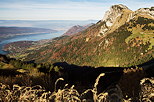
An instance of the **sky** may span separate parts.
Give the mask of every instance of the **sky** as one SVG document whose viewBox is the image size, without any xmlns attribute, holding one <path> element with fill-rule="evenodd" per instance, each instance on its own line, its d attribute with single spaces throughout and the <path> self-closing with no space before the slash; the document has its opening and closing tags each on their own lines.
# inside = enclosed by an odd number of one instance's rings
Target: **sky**
<svg viewBox="0 0 154 102">
<path fill-rule="evenodd" d="M 121 4 L 125 5 L 132 10 L 136 10 L 140 8 L 150 7 L 154 6 L 154 0 L 0 0 L 0 20 L 99 20 L 103 18 L 103 16 L 108 9 L 113 5 L 117 4 Z"/>
</svg>

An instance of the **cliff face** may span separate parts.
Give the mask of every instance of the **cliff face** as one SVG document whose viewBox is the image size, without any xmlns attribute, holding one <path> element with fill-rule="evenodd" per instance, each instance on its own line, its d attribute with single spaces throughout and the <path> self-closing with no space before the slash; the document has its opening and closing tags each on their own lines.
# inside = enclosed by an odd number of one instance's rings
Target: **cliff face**
<svg viewBox="0 0 154 102">
<path fill-rule="evenodd" d="M 51 63 L 55 62 L 64 61 L 68 62 L 69 63 L 80 65 L 101 66 L 131 66 L 141 64 L 150 60 L 154 58 L 154 53 L 153 55 L 154 47 L 153 49 L 154 43 L 153 39 L 154 37 L 154 22 L 153 11 L 154 11 L 153 7 L 149 8 L 138 9 L 137 11 L 132 11 L 125 6 L 123 5 L 115 5 L 111 7 L 109 11 L 107 11 L 103 19 L 91 26 L 81 32 L 79 32 L 74 35 L 67 37 L 60 37 L 53 40 L 44 46 L 42 47 L 37 47 L 37 51 L 32 47 L 31 47 L 26 50 L 22 52 L 18 52 L 18 54 L 14 53 L 11 53 L 10 56 L 25 60 L 34 60 L 38 62 L 45 62 L 47 61 Z"/>
</svg>

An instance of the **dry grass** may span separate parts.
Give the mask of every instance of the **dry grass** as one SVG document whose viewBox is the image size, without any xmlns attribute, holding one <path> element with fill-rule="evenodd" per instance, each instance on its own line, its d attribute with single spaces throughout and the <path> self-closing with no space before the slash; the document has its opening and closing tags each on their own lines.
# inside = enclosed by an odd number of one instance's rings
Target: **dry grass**
<svg viewBox="0 0 154 102">
<path fill-rule="evenodd" d="M 142 79 L 140 83 L 141 87 L 140 96 L 140 101 L 143 102 L 154 102 L 154 78 L 153 77 L 151 78 L 146 78 Z"/>
<path fill-rule="evenodd" d="M 0 83 L 0 102 L 8 102 L 12 101 L 25 102 L 64 102 L 134 102 L 131 96 L 129 99 L 129 97 L 124 99 L 123 95 L 124 95 L 121 89 L 117 84 L 109 86 L 109 87 L 100 93 L 98 95 L 98 84 L 100 80 L 100 78 L 106 75 L 103 73 L 97 77 L 97 78 L 92 89 L 88 89 L 82 93 L 79 93 L 78 90 L 77 91 L 74 85 L 70 86 L 72 87 L 67 87 L 70 85 L 66 84 L 62 89 L 57 89 L 56 87 L 59 83 L 59 81 L 66 81 L 62 78 L 60 78 L 55 82 L 54 91 L 55 92 L 47 91 L 39 85 L 31 86 L 32 87 L 21 86 L 14 84 L 12 88 L 8 85 Z M 153 88 L 154 83 L 153 78 L 152 79 L 145 79 L 141 80 L 140 84 L 141 86 L 140 97 L 140 101 L 143 102 L 148 102 L 146 101 L 148 100 L 152 100 L 153 96 L 154 97 Z M 90 94 L 91 92 L 92 96 L 87 98 L 86 95 Z M 148 80 L 148 84 L 147 85 L 147 80 Z M 149 102 L 154 102 L 152 101 L 148 101 Z M 128 71 L 129 73 L 130 75 L 130 71 Z M 130 86 L 128 86 L 127 91 L 129 87 Z M 149 88 L 150 86 L 150 90 Z"/>
<path fill-rule="evenodd" d="M 20 102 L 27 101 L 46 102 L 52 101 L 57 102 L 89 102 L 89 101 L 90 100 L 90 102 L 109 102 L 113 102 L 113 100 L 116 100 L 116 102 L 122 102 L 123 97 L 122 94 L 121 90 L 118 85 L 107 87 L 109 88 L 99 94 L 97 92 L 97 86 L 99 82 L 99 79 L 105 75 L 106 74 L 102 73 L 97 78 L 93 89 L 89 89 L 82 93 L 81 94 L 76 90 L 74 84 L 72 87 L 68 88 L 67 89 L 68 84 L 65 85 L 63 89 L 58 89 L 57 91 L 56 87 L 59 81 L 63 81 L 65 79 L 61 78 L 57 79 L 57 80 L 55 83 L 55 89 L 53 93 L 52 93 L 49 91 L 44 90 L 40 85 L 38 85 L 31 87 L 20 86 L 15 84 L 14 86 L 13 84 L 13 88 L 11 88 L 7 85 L 0 83 L 0 101 L 4 101 L 7 102 L 12 101 L 16 101 Z M 89 90 L 91 93 L 92 91 L 93 97 L 92 99 L 88 99 L 83 98 L 84 96 L 84 95 L 88 94 Z"/>
<path fill-rule="evenodd" d="M 0 101 L 5 102 L 9 102 L 16 101 L 21 102 L 25 101 L 23 102 L 30 101 L 44 102 L 48 102 L 50 98 L 47 96 L 50 96 L 51 93 L 50 92 L 46 92 L 42 87 L 38 85 L 31 87 L 27 87 L 23 86 L 13 85 L 13 88 L 12 89 L 8 86 L 1 83 L 0 86 Z"/>
</svg>

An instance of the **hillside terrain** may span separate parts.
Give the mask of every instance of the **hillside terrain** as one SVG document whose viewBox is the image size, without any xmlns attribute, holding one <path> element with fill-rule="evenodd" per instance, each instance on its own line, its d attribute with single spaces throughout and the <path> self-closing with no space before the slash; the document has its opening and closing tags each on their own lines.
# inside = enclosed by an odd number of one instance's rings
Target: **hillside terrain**
<svg viewBox="0 0 154 102">
<path fill-rule="evenodd" d="M 16 51 L 11 52 L 8 56 L 27 61 L 33 60 L 36 62 L 47 62 L 51 63 L 58 62 L 67 62 L 73 64 L 80 65 L 84 65 L 97 67 L 102 66 L 118 66 L 125 67 L 137 65 L 141 64 L 150 60 L 154 58 L 154 52 L 153 54 L 154 48 L 154 7 L 148 8 L 142 8 L 135 11 L 130 10 L 130 9 L 123 5 L 114 5 L 106 13 L 103 19 L 86 29 L 72 36 L 64 36 L 56 38 L 49 42 L 45 44 L 41 47 L 37 46 L 37 48 L 30 46 L 23 51 L 16 53 Z M 9 47 L 5 49 L 9 52 Z"/>
<path fill-rule="evenodd" d="M 56 30 L 42 28 L 38 28 L 28 27 L 0 27 L 0 40 L 3 40 L 5 38 L 11 37 L 19 35 L 27 35 L 32 34 L 45 33 L 49 33 L 56 32 Z"/>
</svg>

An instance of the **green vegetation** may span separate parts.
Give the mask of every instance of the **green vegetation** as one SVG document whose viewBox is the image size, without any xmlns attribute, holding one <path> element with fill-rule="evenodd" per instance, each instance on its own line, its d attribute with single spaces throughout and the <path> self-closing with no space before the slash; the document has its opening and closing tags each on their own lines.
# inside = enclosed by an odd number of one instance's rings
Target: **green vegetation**
<svg viewBox="0 0 154 102">
<path fill-rule="evenodd" d="M 101 27 L 104 23 L 105 22 L 98 22 L 98 23 L 83 31 L 76 35 L 68 37 L 62 37 L 56 38 L 51 42 L 46 43 L 44 46 L 40 47 L 40 46 L 36 47 L 32 46 L 26 50 L 16 53 L 16 52 L 9 54 L 9 56 L 14 57 L 20 59 L 24 61 L 29 61 L 33 60 L 38 63 L 42 63 L 50 62 L 48 63 L 62 62 L 66 62 L 78 65 L 84 65 L 97 67 L 100 66 L 121 66 L 121 67 L 125 66 L 125 67 L 137 65 L 141 64 L 150 60 L 154 58 L 153 51 L 154 41 L 153 36 L 154 38 L 153 30 L 154 20 L 148 18 L 138 17 L 133 19 L 129 22 L 120 27 L 113 32 L 108 34 L 107 35 L 103 37 L 97 36 Z M 90 40 L 86 41 L 87 37 Z"/>
<path fill-rule="evenodd" d="M 41 64 L 43 63 L 40 64 L 39 62 L 38 64 L 31 62 L 24 62 L 20 60 L 12 59 L 8 59 L 5 61 L 0 61 L 0 69 L 14 69 L 18 70 L 19 69 L 30 70 L 43 68 L 45 71 L 49 73 L 49 72 L 53 71 L 57 72 L 63 68 L 61 67 L 51 65 L 53 64 L 45 63 Z M 0 58 L 2 58 L 4 57 L 0 55 Z"/>
<path fill-rule="evenodd" d="M 153 32 L 154 28 L 154 20 L 142 17 L 138 17 L 138 18 L 135 22 L 134 20 L 130 22 L 129 26 L 128 27 L 128 32 L 129 30 L 132 34 L 125 40 L 127 44 L 129 42 L 134 42 L 135 44 L 134 40 L 137 42 L 141 42 L 141 44 L 145 44 L 143 45 L 149 44 L 149 46 L 148 50 L 152 49 L 154 45 L 154 30 Z"/>
</svg>

